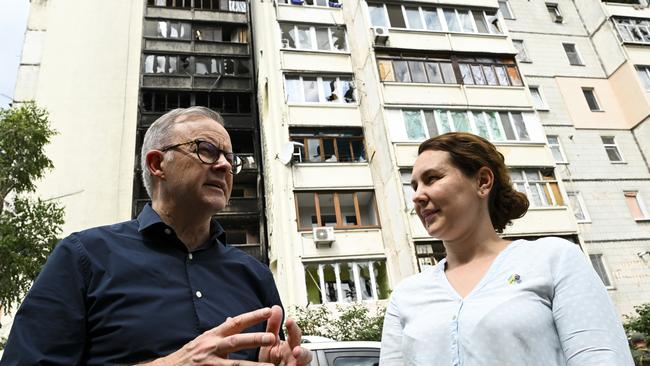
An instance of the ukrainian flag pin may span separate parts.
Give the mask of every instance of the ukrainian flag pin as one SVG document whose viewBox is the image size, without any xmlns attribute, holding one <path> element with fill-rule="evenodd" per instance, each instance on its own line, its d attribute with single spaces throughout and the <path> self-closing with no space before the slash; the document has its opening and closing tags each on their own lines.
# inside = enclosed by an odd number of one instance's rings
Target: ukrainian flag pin
<svg viewBox="0 0 650 366">
<path fill-rule="evenodd" d="M 511 285 L 517 283 L 517 284 L 521 283 L 521 278 L 519 274 L 512 274 L 508 279 L 508 284 Z"/>
</svg>

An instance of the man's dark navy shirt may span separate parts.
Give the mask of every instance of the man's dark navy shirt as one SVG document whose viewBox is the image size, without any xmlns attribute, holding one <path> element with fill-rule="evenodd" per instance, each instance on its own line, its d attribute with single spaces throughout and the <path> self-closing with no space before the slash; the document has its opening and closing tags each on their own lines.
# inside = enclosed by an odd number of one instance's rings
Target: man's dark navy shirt
<svg viewBox="0 0 650 366">
<path fill-rule="evenodd" d="M 242 251 L 225 245 L 224 231 L 215 219 L 211 224 L 210 239 L 196 251 L 189 253 L 170 227 L 165 224 L 148 204 L 136 220 L 91 229 L 70 235 L 57 245 L 18 311 L 0 365 L 80 365 L 133 364 L 168 355 L 207 330 L 219 325 L 228 317 L 281 303 L 273 278 L 268 268 Z M 230 354 L 230 358 L 256 360 L 258 349 Z M 265 323 L 246 330 L 252 332 L 265 331 Z"/>
</svg>

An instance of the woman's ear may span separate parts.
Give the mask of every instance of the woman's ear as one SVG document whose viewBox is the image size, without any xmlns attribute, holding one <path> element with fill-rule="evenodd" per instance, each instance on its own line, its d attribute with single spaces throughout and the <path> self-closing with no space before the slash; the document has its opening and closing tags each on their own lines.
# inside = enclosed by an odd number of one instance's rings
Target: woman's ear
<svg viewBox="0 0 650 366">
<path fill-rule="evenodd" d="M 480 197 L 487 197 L 492 189 L 494 182 L 494 175 L 491 169 L 487 167 L 483 167 L 479 169 L 476 175 L 478 189 L 478 193 Z"/>
<path fill-rule="evenodd" d="M 146 165 L 148 169 L 152 176 L 156 176 L 160 178 L 164 178 L 165 174 L 162 166 L 164 158 L 164 153 L 158 150 L 151 150 L 146 153 Z"/>
</svg>

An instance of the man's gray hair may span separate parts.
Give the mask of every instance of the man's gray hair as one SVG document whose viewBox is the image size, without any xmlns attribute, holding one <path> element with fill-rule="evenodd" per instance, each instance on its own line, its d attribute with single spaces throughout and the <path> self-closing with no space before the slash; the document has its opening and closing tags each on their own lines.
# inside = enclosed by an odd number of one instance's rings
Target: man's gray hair
<svg viewBox="0 0 650 366">
<path fill-rule="evenodd" d="M 195 116 L 206 117 L 215 121 L 224 126 L 224 120 L 220 114 L 206 107 L 200 106 L 185 108 L 180 108 L 172 110 L 160 117 L 148 128 L 143 141 L 140 158 L 141 162 L 142 176 L 143 184 L 150 198 L 152 198 L 152 176 L 147 166 L 146 155 L 150 150 L 157 149 L 161 149 L 162 147 L 171 143 L 171 129 L 174 124 L 183 122 L 182 117 Z"/>
</svg>

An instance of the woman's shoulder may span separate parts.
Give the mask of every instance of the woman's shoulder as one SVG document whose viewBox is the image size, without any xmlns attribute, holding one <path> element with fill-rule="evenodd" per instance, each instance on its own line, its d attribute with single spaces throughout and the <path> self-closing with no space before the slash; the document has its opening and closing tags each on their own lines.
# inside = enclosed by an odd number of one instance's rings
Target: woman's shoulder
<svg viewBox="0 0 650 366">
<path fill-rule="evenodd" d="M 438 272 L 444 269 L 444 261 L 442 261 L 433 266 L 423 266 L 421 272 L 410 276 L 401 281 L 395 288 L 393 292 L 393 296 L 400 296 L 401 294 L 405 294 L 409 295 L 415 292 L 421 291 L 422 289 L 438 282 Z"/>
<path fill-rule="evenodd" d="M 533 240 L 522 239 L 514 241 L 512 244 L 516 245 L 519 250 L 529 253 L 534 253 L 540 255 L 555 255 L 580 248 L 578 245 L 562 238 L 556 237 L 543 237 Z"/>
</svg>

